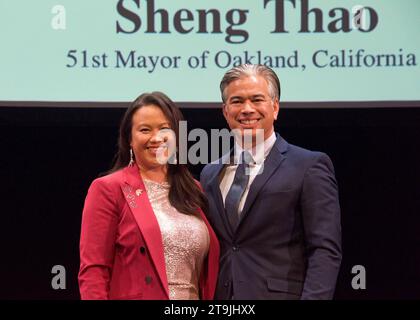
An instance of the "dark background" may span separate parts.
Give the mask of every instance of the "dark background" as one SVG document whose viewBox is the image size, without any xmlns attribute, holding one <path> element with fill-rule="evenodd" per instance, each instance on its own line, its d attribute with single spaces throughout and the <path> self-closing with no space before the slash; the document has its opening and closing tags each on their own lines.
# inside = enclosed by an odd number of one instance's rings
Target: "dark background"
<svg viewBox="0 0 420 320">
<path fill-rule="evenodd" d="M 116 147 L 119 121 L 125 109 L 119 108 L 13 108 L 1 107 L 0 112 L 0 132 L 1 220 L 0 245 L 2 258 L 0 262 L 0 299 L 79 299 L 77 280 L 79 261 L 78 246 L 81 216 L 85 194 L 92 180 L 100 173 L 109 169 Z M 288 142 L 303 147 L 328 153 L 333 161 L 339 186 L 342 211 L 343 245 L 343 260 L 336 291 L 336 299 L 420 299 L 420 108 L 399 108 L 397 104 L 395 108 L 333 109 L 282 109 L 275 128 Z M 225 122 L 220 109 L 182 109 L 190 128 L 224 128 Z M 363 265 L 366 269 L 366 290 L 353 290 L 351 286 L 351 270 L 354 265 Z M 67 290 L 53 290 L 51 286 L 53 265 L 63 265 L 66 269 Z M 195 166 L 190 168 L 197 177 L 203 166 Z"/>
</svg>

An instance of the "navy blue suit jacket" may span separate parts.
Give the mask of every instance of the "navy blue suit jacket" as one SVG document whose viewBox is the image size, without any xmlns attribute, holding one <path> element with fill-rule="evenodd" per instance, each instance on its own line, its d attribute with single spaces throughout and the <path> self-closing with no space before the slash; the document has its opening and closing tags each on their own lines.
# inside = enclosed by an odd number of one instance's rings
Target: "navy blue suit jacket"
<svg viewBox="0 0 420 320">
<path fill-rule="evenodd" d="M 277 134 L 276 142 L 265 160 L 263 170 L 252 183 L 237 228 L 233 230 L 226 216 L 220 188 L 220 183 L 228 154 L 217 161 L 205 166 L 201 174 L 201 183 L 209 201 L 208 219 L 217 234 L 221 246 L 219 275 L 215 299 L 283 299 L 332 299 L 341 261 L 341 227 L 337 185 L 331 160 L 326 154 L 311 151 L 289 144 Z"/>
</svg>

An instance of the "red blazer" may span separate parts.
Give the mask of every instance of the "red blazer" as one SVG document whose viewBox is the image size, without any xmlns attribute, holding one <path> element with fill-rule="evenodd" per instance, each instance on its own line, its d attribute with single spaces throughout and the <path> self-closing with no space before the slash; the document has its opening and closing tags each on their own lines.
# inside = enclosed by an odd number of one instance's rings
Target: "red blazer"
<svg viewBox="0 0 420 320">
<path fill-rule="evenodd" d="M 162 300 L 169 299 L 168 286 L 161 233 L 137 166 L 125 168 L 109 175 L 97 179 L 92 182 L 87 195 L 83 212 L 80 243 L 80 270 L 78 276 L 81 299 L 145 299 Z M 214 232 L 201 209 L 199 212 L 209 231 L 210 241 L 209 251 L 206 259 L 203 264 L 199 282 L 201 299 L 213 299 L 217 280 L 219 259 L 219 243 Z"/>
</svg>

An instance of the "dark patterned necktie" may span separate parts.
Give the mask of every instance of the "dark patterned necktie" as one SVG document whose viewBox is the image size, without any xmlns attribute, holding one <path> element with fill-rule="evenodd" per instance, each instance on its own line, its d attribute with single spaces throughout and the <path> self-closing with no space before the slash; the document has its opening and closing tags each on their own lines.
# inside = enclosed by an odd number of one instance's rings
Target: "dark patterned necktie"
<svg viewBox="0 0 420 320">
<path fill-rule="evenodd" d="M 252 160 L 252 158 L 248 151 L 244 151 L 241 155 L 241 159 L 236 171 L 233 182 L 229 190 L 225 200 L 225 207 L 227 216 L 232 227 L 233 227 L 235 230 L 239 221 L 239 205 L 244 192 L 247 186 L 249 179 L 249 164 Z"/>
</svg>

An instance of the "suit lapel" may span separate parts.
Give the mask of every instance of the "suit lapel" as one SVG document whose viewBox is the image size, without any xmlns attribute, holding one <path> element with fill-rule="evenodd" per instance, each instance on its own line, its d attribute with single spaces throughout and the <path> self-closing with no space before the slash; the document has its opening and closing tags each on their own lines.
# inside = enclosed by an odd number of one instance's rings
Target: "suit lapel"
<svg viewBox="0 0 420 320">
<path fill-rule="evenodd" d="M 127 201 L 145 241 L 153 263 L 168 297 L 169 299 L 169 294 L 164 255 L 162 237 L 158 222 L 156 218 L 148 198 L 145 187 L 138 170 L 136 165 L 124 168 L 126 180 L 121 187 Z"/>
<path fill-rule="evenodd" d="M 250 208 L 255 200 L 261 189 L 276 170 L 286 158 L 285 154 L 287 150 L 288 146 L 287 142 L 277 134 L 277 139 L 266 159 L 262 168 L 262 172 L 256 176 L 252 184 L 251 185 L 243 208 L 238 226 L 238 228 L 248 213 Z"/>
</svg>

